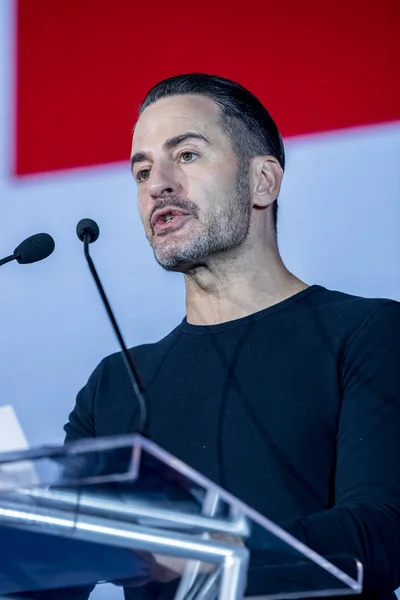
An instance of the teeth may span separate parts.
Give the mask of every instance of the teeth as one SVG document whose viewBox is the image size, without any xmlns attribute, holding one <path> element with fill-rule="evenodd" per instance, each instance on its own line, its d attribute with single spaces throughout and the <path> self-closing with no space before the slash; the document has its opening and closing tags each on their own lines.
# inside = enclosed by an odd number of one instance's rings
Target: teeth
<svg viewBox="0 0 400 600">
<path fill-rule="evenodd" d="M 169 222 L 173 218 L 171 214 L 167 214 L 166 216 L 165 214 L 164 221 L 165 222 Z"/>
</svg>

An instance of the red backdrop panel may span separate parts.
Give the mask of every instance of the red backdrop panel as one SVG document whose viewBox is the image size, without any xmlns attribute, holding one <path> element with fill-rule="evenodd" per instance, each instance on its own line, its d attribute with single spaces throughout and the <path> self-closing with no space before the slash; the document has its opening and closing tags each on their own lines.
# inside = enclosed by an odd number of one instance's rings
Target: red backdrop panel
<svg viewBox="0 0 400 600">
<path fill-rule="evenodd" d="M 336 0 L 332 2 L 287 0 L 279 2 L 252 0 L 236 5 L 233 0 L 204 0 L 200 3 L 116 0 L 19 0 L 17 16 L 17 92 L 15 173 L 24 174 L 124 160 L 129 155 L 131 131 L 140 101 L 151 86 L 162 78 L 183 72 L 203 71 L 233 78 L 251 89 L 267 106 L 284 135 L 288 136 L 400 119 L 400 93 L 398 77 L 400 3 L 396 0 L 381 0 L 371 11 L 371 4 L 362 0 Z"/>
</svg>

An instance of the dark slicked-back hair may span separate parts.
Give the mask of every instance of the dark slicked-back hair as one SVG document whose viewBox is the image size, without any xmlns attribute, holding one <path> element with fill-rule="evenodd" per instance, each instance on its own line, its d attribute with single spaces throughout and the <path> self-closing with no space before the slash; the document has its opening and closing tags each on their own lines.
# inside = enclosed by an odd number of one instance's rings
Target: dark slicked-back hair
<svg viewBox="0 0 400 600">
<path fill-rule="evenodd" d="M 245 88 L 236 82 L 216 76 L 198 73 L 192 73 L 171 77 L 156 84 L 148 93 L 141 105 L 139 111 L 139 115 L 151 104 L 162 98 L 174 95 L 203 95 L 213 100 L 221 110 L 223 128 L 230 139 L 237 157 L 243 164 L 248 165 L 251 158 L 256 156 L 271 155 L 275 157 L 284 170 L 285 164 L 285 155 L 283 142 L 277 126 L 269 113 L 259 100 Z M 273 216 L 275 231 L 277 220 L 277 199 L 273 205 Z"/>
</svg>

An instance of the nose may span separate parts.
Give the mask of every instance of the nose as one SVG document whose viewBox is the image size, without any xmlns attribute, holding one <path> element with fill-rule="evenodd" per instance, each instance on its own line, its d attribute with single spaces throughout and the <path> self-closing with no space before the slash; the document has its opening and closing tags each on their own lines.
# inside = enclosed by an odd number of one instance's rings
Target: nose
<svg viewBox="0 0 400 600">
<path fill-rule="evenodd" d="M 182 185 L 175 170 L 170 165 L 162 164 L 157 165 L 153 164 L 149 179 L 148 191 L 153 198 L 162 198 L 166 196 L 180 195 L 182 191 Z"/>
</svg>

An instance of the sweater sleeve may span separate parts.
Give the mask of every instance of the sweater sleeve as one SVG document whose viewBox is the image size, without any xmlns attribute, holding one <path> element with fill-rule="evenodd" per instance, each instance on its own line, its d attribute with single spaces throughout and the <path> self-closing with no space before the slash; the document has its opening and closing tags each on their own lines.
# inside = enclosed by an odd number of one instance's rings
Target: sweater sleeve
<svg viewBox="0 0 400 600">
<path fill-rule="evenodd" d="M 328 510 L 282 524 L 282 528 L 323 556 L 346 555 L 357 558 L 364 566 L 364 593 L 383 595 L 396 589 L 400 584 L 400 303 L 388 301 L 376 310 L 353 335 L 347 346 L 341 366 L 342 401 L 338 432 L 334 506 Z"/>
<path fill-rule="evenodd" d="M 104 358 L 103 361 L 98 365 L 89 378 L 88 382 L 79 392 L 76 399 L 75 406 L 69 415 L 68 422 L 64 425 L 64 430 L 66 434 L 64 442 L 71 442 L 79 439 L 96 437 L 95 424 L 95 403 L 100 379 L 104 364 Z"/>
</svg>

